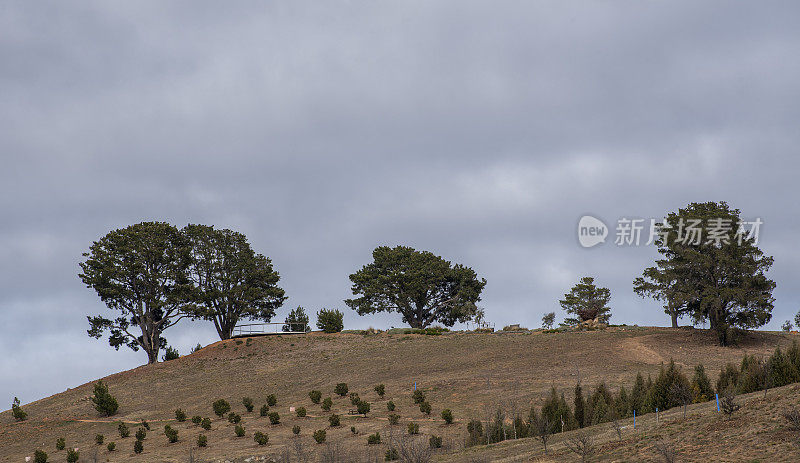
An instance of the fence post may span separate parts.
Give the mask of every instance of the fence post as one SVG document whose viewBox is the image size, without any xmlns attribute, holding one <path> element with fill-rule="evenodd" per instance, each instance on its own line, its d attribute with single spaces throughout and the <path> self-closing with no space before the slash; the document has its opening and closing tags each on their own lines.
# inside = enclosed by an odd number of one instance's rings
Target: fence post
<svg viewBox="0 0 800 463">
<path fill-rule="evenodd" d="M 657 418 L 657 425 L 659 424 L 659 420 L 660 416 L 659 415 L 659 410 L 657 406 L 656 410 Z"/>
<path fill-rule="evenodd" d="M 720 410 L 719 401 L 718 393 L 715 393 L 716 403 L 717 408 L 717 412 L 721 411 Z"/>
<path fill-rule="evenodd" d="M 636 412 L 637 411 L 633 410 L 633 427 L 634 431 L 636 427 Z"/>
</svg>

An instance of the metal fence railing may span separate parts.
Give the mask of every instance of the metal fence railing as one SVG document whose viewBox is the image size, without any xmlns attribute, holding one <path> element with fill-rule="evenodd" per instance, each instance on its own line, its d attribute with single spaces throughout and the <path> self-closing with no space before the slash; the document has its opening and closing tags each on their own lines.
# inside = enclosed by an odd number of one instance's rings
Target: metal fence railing
<svg viewBox="0 0 800 463">
<path fill-rule="evenodd" d="M 233 330 L 233 337 L 237 337 L 258 335 L 281 334 L 304 334 L 308 332 L 308 327 L 306 323 L 290 323 L 268 322 L 262 323 L 253 323 L 236 325 Z"/>
</svg>

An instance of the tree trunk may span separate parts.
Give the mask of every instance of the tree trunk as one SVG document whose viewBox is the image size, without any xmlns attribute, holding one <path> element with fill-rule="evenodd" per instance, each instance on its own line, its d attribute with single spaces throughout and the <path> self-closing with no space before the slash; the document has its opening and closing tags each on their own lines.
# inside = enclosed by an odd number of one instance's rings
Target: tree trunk
<svg viewBox="0 0 800 463">
<path fill-rule="evenodd" d="M 146 352 L 148 356 L 148 364 L 153 364 L 158 362 L 158 358 L 159 348 L 158 346 L 153 346 L 149 348 Z"/>
<path fill-rule="evenodd" d="M 673 311 L 671 314 L 672 329 L 673 328 L 678 328 L 678 315 L 677 311 Z"/>
</svg>

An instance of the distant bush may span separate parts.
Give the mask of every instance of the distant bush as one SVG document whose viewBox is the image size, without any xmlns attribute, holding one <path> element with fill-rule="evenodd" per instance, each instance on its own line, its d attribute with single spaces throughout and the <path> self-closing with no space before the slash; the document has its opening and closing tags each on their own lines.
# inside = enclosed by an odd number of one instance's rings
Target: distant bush
<svg viewBox="0 0 800 463">
<path fill-rule="evenodd" d="M 336 414 L 334 414 L 329 417 L 329 423 L 331 427 L 336 427 L 340 426 L 340 416 Z"/>
<path fill-rule="evenodd" d="M 13 418 L 17 421 L 22 421 L 26 420 L 28 415 L 23 410 L 20 406 L 20 400 L 15 396 L 12 405 L 12 414 Z"/>
<path fill-rule="evenodd" d="M 393 401 L 389 401 L 387 404 L 387 410 L 390 411 L 394 411 L 396 407 Z"/>
<path fill-rule="evenodd" d="M 269 420 L 272 425 L 276 425 L 280 423 L 280 416 L 278 412 L 269 412 L 268 415 Z"/>
<path fill-rule="evenodd" d="M 379 384 L 374 387 L 375 392 L 376 392 L 382 399 L 385 394 L 385 385 L 383 384 Z"/>
<path fill-rule="evenodd" d="M 208 443 L 207 437 L 203 434 L 199 434 L 197 440 L 197 446 L 202 448 L 203 447 L 207 447 L 207 443 Z"/>
<path fill-rule="evenodd" d="M 282 332 L 299 331 L 303 331 L 307 332 L 312 330 L 309 324 L 309 318 L 302 307 L 298 306 L 295 310 L 294 308 L 285 319 L 285 323 L 282 327 Z"/>
<path fill-rule="evenodd" d="M 319 444 L 324 443 L 326 439 L 326 431 L 322 429 L 313 432 L 313 437 L 315 441 Z"/>
<path fill-rule="evenodd" d="M 485 441 L 483 438 L 483 427 L 481 421 L 473 419 L 468 422 L 467 426 L 467 430 L 468 436 L 465 444 L 467 448 L 468 447 L 485 443 Z M 543 418 L 540 422 L 547 422 L 547 418 Z M 546 417 L 546 412 L 543 411 L 542 417 Z"/>
<path fill-rule="evenodd" d="M 135 434 L 136 440 L 143 440 L 146 438 L 147 432 L 145 428 L 141 427 L 140 426 Z"/>
<path fill-rule="evenodd" d="M 275 394 L 269 394 L 267 397 L 267 405 L 269 405 L 271 407 L 276 405 L 277 403 L 277 398 Z"/>
<path fill-rule="evenodd" d="M 399 460 L 399 453 L 397 448 L 395 447 L 390 447 L 386 450 L 385 455 L 385 461 L 394 461 Z"/>
<path fill-rule="evenodd" d="M 361 401 L 360 397 L 358 393 L 352 392 L 354 393 L 350 393 L 350 401 L 352 405 L 356 405 Z"/>
<path fill-rule="evenodd" d="M 442 447 L 442 438 L 441 436 L 431 435 L 430 439 L 429 440 L 429 444 L 430 448 L 432 448 L 437 449 Z"/>
<path fill-rule="evenodd" d="M 228 421 L 233 424 L 238 424 L 241 420 L 241 416 L 235 413 L 232 412 L 228 414 Z"/>
<path fill-rule="evenodd" d="M 118 407 L 118 402 L 109 392 L 108 386 L 101 381 L 98 381 L 94 386 L 94 396 L 92 397 L 92 401 L 96 410 L 106 416 L 111 416 L 117 413 Z"/>
<path fill-rule="evenodd" d="M 237 437 L 244 437 L 245 435 L 245 431 L 244 427 L 240 425 L 236 425 L 234 430 Z"/>
<path fill-rule="evenodd" d="M 442 410 L 441 415 L 442 419 L 446 422 L 447 425 L 452 424 L 453 420 L 453 415 L 451 410 L 449 409 L 446 409 Z"/>
<path fill-rule="evenodd" d="M 270 409 L 268 405 L 264 404 L 260 409 L 260 416 L 265 417 L 268 415 L 269 409 Z"/>
<path fill-rule="evenodd" d="M 104 442 L 104 435 L 102 434 L 97 434 L 95 437 L 95 443 L 98 445 L 102 445 Z"/>
<path fill-rule="evenodd" d="M 212 424 L 210 418 L 206 418 L 208 417 L 202 419 L 201 426 L 205 431 L 211 430 Z"/>
<path fill-rule="evenodd" d="M 429 402 L 425 401 L 421 403 L 420 404 L 420 411 L 426 415 L 430 415 L 432 411 L 432 408 Z"/>
<path fill-rule="evenodd" d="M 125 438 L 129 437 L 130 433 L 130 431 L 128 427 L 124 422 L 120 422 L 118 426 L 118 432 L 121 438 Z"/>
<path fill-rule="evenodd" d="M 202 417 L 196 415 L 191 418 L 191 422 L 196 425 L 200 425 L 200 424 L 202 421 Z"/>
<path fill-rule="evenodd" d="M 213 402 L 212 407 L 214 412 L 218 417 L 222 417 L 229 412 L 230 412 L 231 408 L 230 404 L 225 400 L 223 399 L 219 399 Z"/>
<path fill-rule="evenodd" d="M 360 401 L 357 405 L 357 409 L 358 413 L 364 415 L 365 417 L 370 410 L 371 406 L 368 402 L 364 401 Z"/>
<path fill-rule="evenodd" d="M 145 419 L 142 419 L 141 422 L 140 426 L 144 427 L 147 431 L 150 431 L 150 427 L 148 423 Z"/>
<path fill-rule="evenodd" d="M 202 346 L 199 342 L 195 347 L 191 349 L 191 353 L 194 353 L 200 351 L 202 348 Z"/>
<path fill-rule="evenodd" d="M 355 426 L 351 426 L 351 429 L 350 427 L 351 434 L 355 435 L 359 433 L 358 432 Z"/>
<path fill-rule="evenodd" d="M 705 372 L 703 365 L 697 365 L 694 371 L 694 375 L 691 382 L 691 389 L 693 397 L 693 402 L 696 403 L 704 402 L 714 398 L 714 390 L 708 377 Z"/>
<path fill-rule="evenodd" d="M 115 451 L 116 447 L 116 446 L 115 442 L 109 442 L 107 445 L 107 449 L 110 453 L 111 452 Z"/>
<path fill-rule="evenodd" d="M 140 440 L 136 440 L 133 447 L 134 453 L 138 454 L 142 453 L 144 449 L 143 442 Z"/>
<path fill-rule="evenodd" d="M 176 443 L 178 440 L 178 431 L 170 426 L 171 425 L 166 425 L 164 431 L 164 433 L 168 439 L 169 443 Z"/>
<path fill-rule="evenodd" d="M 329 396 L 323 400 L 323 401 L 321 406 L 322 410 L 326 411 L 330 411 L 330 410 L 332 406 L 332 400 Z"/>
<path fill-rule="evenodd" d="M 407 428 L 408 430 L 408 434 L 413 435 L 419 434 L 419 424 L 413 422 L 408 424 Z"/>
<path fill-rule="evenodd" d="M 426 397 L 424 393 L 420 390 L 418 389 L 413 392 L 412 397 L 414 404 L 420 404 L 426 401 Z"/>
<path fill-rule="evenodd" d="M 301 431 L 301 430 L 300 426 L 296 425 L 294 427 L 293 425 L 292 431 L 294 435 L 299 435 Z"/>
<path fill-rule="evenodd" d="M 367 437 L 367 441 L 368 445 L 380 444 L 381 443 L 381 439 L 380 435 L 377 431 L 375 434 L 372 434 Z"/>
<path fill-rule="evenodd" d="M 165 353 L 162 358 L 162 361 L 169 361 L 177 359 L 180 357 L 178 350 L 170 346 L 168 346 L 165 351 Z"/>
<path fill-rule="evenodd" d="M 56 450 L 60 451 L 65 449 L 65 439 L 62 437 L 61 437 L 57 439 L 56 444 Z"/>
<path fill-rule="evenodd" d="M 254 433 L 254 440 L 258 445 L 262 446 L 267 444 L 269 439 L 268 435 L 259 431 L 258 431 Z"/>
<path fill-rule="evenodd" d="M 313 404 L 319 404 L 321 400 L 322 395 L 321 391 L 317 390 L 313 390 L 309 392 L 309 396 Z"/>
<path fill-rule="evenodd" d="M 555 319 L 555 312 L 549 312 L 542 317 L 542 327 L 543 329 L 548 330 L 552 329 Z"/>
<path fill-rule="evenodd" d="M 180 408 L 175 410 L 175 416 L 177 421 L 180 422 L 185 422 L 187 418 L 187 417 L 186 413 Z"/>
<path fill-rule="evenodd" d="M 388 416 L 388 421 L 390 425 L 397 425 L 399 422 L 400 417 L 399 415 L 394 413 L 390 413 Z"/>
<path fill-rule="evenodd" d="M 79 460 L 79 453 L 77 450 L 73 449 L 69 449 L 67 450 L 66 461 L 69 463 L 77 463 Z"/>
<path fill-rule="evenodd" d="M 348 387 L 347 383 L 339 383 L 334 387 L 334 392 L 338 395 L 343 397 L 347 395 L 349 390 Z"/>
<path fill-rule="evenodd" d="M 252 399 L 249 397 L 246 397 L 242 398 L 242 403 L 247 411 L 248 413 L 252 412 L 254 408 L 254 404 Z"/>
<path fill-rule="evenodd" d="M 47 463 L 48 457 L 47 453 L 42 450 L 36 450 L 34 453 L 34 463 Z"/>
<path fill-rule="evenodd" d="M 316 324 L 319 329 L 327 333 L 335 333 L 343 331 L 343 313 L 335 309 L 333 310 L 329 310 L 324 308 L 317 312 L 317 322 Z"/>
</svg>

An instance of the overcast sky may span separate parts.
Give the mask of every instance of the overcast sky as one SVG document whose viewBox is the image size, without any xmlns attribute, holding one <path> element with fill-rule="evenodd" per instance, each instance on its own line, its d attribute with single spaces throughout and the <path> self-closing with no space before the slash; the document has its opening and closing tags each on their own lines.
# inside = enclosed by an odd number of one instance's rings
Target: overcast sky
<svg viewBox="0 0 800 463">
<path fill-rule="evenodd" d="M 580 216 L 591 213 L 613 226 L 620 217 L 658 217 L 694 201 L 726 200 L 747 218 L 763 218 L 760 247 L 775 258 L 776 303 L 770 330 L 800 310 L 798 188 L 800 132 L 800 6 L 795 2 L 628 1 L 578 2 L 298 2 L 4 2 L 0 7 L 0 335 L 0 410 L 17 394 L 25 403 L 146 361 L 146 354 L 114 349 L 86 335 L 86 314 L 113 315 L 77 277 L 82 252 L 108 231 L 142 221 L 209 224 L 246 233 L 256 251 L 271 257 L 289 298 L 278 314 L 279 321 L 294 306 L 342 308 L 347 328 L 402 326 L 399 316 L 359 317 L 341 302 L 350 295 L 348 275 L 369 262 L 374 246 L 406 244 L 472 267 L 488 281 L 481 304 L 490 322 L 538 327 L 543 313 L 560 310 L 557 300 L 583 275 L 592 275 L 612 292 L 613 323 L 668 325 L 659 303 L 634 295 L 631 281 L 658 256 L 652 247 L 616 247 L 611 241 L 589 250 L 579 247 L 575 230 Z M 167 340 L 185 354 L 194 344 L 214 342 L 217 333 L 205 322 L 184 322 L 166 332 Z"/>
</svg>

